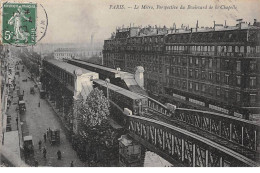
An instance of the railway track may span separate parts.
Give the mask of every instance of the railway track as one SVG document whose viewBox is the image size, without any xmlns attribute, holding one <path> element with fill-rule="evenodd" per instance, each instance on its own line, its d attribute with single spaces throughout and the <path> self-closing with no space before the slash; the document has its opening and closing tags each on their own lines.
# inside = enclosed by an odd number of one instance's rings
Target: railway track
<svg viewBox="0 0 260 173">
<path fill-rule="evenodd" d="M 259 159 L 260 153 L 246 148 L 242 146 L 218 136 L 193 126 L 181 121 L 175 120 L 160 113 L 154 110 L 150 109 L 148 111 L 144 116 L 145 117 L 160 121 L 167 123 L 174 126 L 191 132 L 204 137 L 219 144 L 228 148 L 254 161 L 259 163 L 260 161 L 260 157 Z"/>
</svg>

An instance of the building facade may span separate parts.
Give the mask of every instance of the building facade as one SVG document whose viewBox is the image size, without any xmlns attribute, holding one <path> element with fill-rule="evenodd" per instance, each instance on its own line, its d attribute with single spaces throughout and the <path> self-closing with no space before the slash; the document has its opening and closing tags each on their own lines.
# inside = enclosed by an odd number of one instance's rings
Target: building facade
<svg viewBox="0 0 260 173">
<path fill-rule="evenodd" d="M 117 29 L 116 33 L 112 35 L 110 39 L 104 41 L 103 60 L 105 66 L 115 68 L 119 67 L 123 70 L 133 73 L 136 66 L 144 66 L 144 82 L 145 88 L 148 92 L 156 97 L 162 98 L 172 102 L 181 102 L 208 108 L 239 117 L 247 116 L 249 112 L 256 113 L 260 106 L 260 77 L 259 73 L 260 61 L 260 30 L 259 23 L 255 21 L 256 22 L 252 25 L 240 21 L 237 25 L 232 27 L 214 24 L 214 27 L 210 28 L 192 28 L 182 26 L 180 29 L 163 27 L 163 28 L 154 27 L 138 28 Z"/>
<path fill-rule="evenodd" d="M 93 57 L 102 57 L 102 50 L 100 49 L 91 49 L 77 48 L 59 48 L 54 51 L 54 58 L 58 60 L 63 60 L 75 58 L 82 59 L 87 59 Z"/>
</svg>

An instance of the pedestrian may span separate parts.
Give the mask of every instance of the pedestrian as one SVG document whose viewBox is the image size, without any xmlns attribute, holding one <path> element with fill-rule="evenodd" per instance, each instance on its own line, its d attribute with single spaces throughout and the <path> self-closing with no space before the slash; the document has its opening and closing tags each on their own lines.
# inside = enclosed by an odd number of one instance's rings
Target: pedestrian
<svg viewBox="0 0 260 173">
<path fill-rule="evenodd" d="M 40 139 L 38 143 L 39 145 L 39 150 L 41 150 L 41 146 L 42 142 Z"/>
<path fill-rule="evenodd" d="M 24 94 L 24 89 L 23 91 L 23 96 Z"/>
<path fill-rule="evenodd" d="M 35 160 L 35 167 L 38 167 L 38 162 L 39 161 Z"/>
<path fill-rule="evenodd" d="M 46 133 L 44 133 L 44 141 L 46 144 Z"/>
<path fill-rule="evenodd" d="M 57 152 L 57 159 L 60 160 L 61 160 L 61 151 L 59 149 Z"/>
<path fill-rule="evenodd" d="M 48 139 L 49 136 L 49 131 L 48 127 L 46 131 L 47 137 Z"/>
<path fill-rule="evenodd" d="M 73 160 L 72 162 L 71 160 L 70 167 L 74 167 L 74 165 Z"/>
<path fill-rule="evenodd" d="M 47 151 L 45 147 L 43 149 L 43 157 L 46 158 Z"/>
<path fill-rule="evenodd" d="M 38 107 L 40 107 L 40 101 L 38 104 Z"/>
</svg>

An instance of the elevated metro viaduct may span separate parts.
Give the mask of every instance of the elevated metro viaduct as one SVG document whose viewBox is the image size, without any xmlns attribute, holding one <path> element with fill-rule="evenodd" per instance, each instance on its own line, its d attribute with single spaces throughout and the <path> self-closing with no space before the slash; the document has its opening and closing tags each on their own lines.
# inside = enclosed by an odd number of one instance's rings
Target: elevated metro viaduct
<svg viewBox="0 0 260 173">
<path fill-rule="evenodd" d="M 108 86 L 108 96 L 112 106 L 117 108 L 117 116 L 121 116 L 121 125 L 128 129 L 131 136 L 137 141 L 150 150 L 158 154 L 173 164 L 180 163 L 184 166 L 259 166 L 259 124 L 254 123 L 249 121 L 221 114 L 211 112 L 187 109 L 181 108 L 177 108 L 174 113 L 165 106 L 157 101 L 145 96 L 141 97 L 137 94 L 110 84 Z M 93 80 L 93 84 L 97 87 L 97 83 L 104 87 L 98 87 L 107 94 L 105 81 Z M 129 109 L 134 113 L 125 115 L 125 108 Z M 129 106 L 129 100 L 131 96 L 133 106 Z M 125 101 L 123 105 L 123 97 L 129 97 Z M 135 103 L 139 102 L 143 103 L 140 105 Z"/>
<path fill-rule="evenodd" d="M 115 90 L 113 98 L 109 94 L 109 99 L 112 104 L 118 111 L 118 116 L 124 117 L 121 123 L 129 132 L 134 139 L 150 150 L 153 151 L 172 163 L 178 163 L 184 166 L 259 166 L 259 135 L 260 129 L 259 125 L 249 121 L 221 114 L 210 112 L 179 108 L 177 108 L 174 113 L 164 105 L 148 97 L 147 97 L 147 109 L 142 109 L 142 111 L 134 111 L 134 108 L 132 109 L 133 115 L 124 115 L 124 108 L 128 107 L 121 104 L 125 101 L 120 99 L 124 97 L 117 96 L 118 92 L 126 97 L 128 96 L 123 94 L 131 91 L 122 88 Z M 64 75 L 58 75 L 57 70 L 51 71 L 43 69 L 51 76 L 48 77 L 56 76 L 59 86 L 68 88 L 67 84 L 62 79 Z M 83 69 L 74 71 L 75 74 L 78 74 L 77 78 L 84 74 Z M 66 66 L 59 66 L 64 70 Z M 57 83 L 51 81 L 52 85 Z M 113 84 L 109 84 L 108 87 L 113 86 Z M 140 102 L 131 102 L 134 104 Z M 96 79 L 92 78 L 95 83 Z M 132 93 L 134 96 L 136 93 Z"/>
<path fill-rule="evenodd" d="M 92 89 L 91 79 L 97 79 L 100 77 L 97 73 L 83 69 L 78 67 L 61 61 L 55 60 L 43 60 L 43 70 L 41 78 L 42 86 L 46 93 L 47 98 L 49 98 L 51 102 L 55 103 L 57 109 L 61 112 L 63 112 L 63 117 L 68 124 L 67 125 L 72 129 L 73 113 L 73 103 L 81 97 L 86 100 L 86 97 Z"/>
<path fill-rule="evenodd" d="M 134 75 L 130 73 L 121 71 L 118 68 L 117 70 L 99 65 L 86 62 L 81 60 L 73 59 L 72 60 L 68 60 L 67 63 L 80 67 L 84 69 L 92 71 L 98 73 L 100 79 L 104 80 L 109 77 L 111 83 L 118 86 L 134 92 L 139 93 L 143 95 L 148 95 L 144 89 L 144 81 L 143 74 L 144 70 L 140 67 L 136 69 L 136 73 Z"/>
</svg>

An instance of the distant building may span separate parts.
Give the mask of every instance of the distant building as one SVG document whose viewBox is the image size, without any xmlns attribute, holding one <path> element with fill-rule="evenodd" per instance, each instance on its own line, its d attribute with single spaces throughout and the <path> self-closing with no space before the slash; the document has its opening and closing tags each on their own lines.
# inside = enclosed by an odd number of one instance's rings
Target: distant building
<svg viewBox="0 0 260 173">
<path fill-rule="evenodd" d="M 102 57 L 102 51 L 101 49 L 97 49 L 93 48 L 94 49 L 78 48 L 59 48 L 54 51 L 54 58 L 58 60 L 70 59 L 74 58 L 81 59 L 88 59 L 92 57 Z"/>
<path fill-rule="evenodd" d="M 134 72 L 135 67 L 140 66 L 144 66 L 144 85 L 146 90 L 155 97 L 177 104 L 189 104 L 194 107 L 204 107 L 216 110 L 221 112 L 239 117 L 248 118 L 248 113 L 259 113 L 260 107 L 260 41 L 260 28 L 259 23 L 255 20 L 253 25 L 248 24 L 240 20 L 236 26 L 229 26 L 216 24 L 212 27 L 201 27 L 191 28 L 182 25 L 178 30 L 174 24 L 172 28 L 160 27 L 153 27 L 149 26 L 144 28 L 136 27 L 117 29 L 116 33 L 113 33 L 110 39 L 104 41 L 103 60 L 105 66 L 113 68 L 120 68 L 125 71 Z"/>
</svg>

